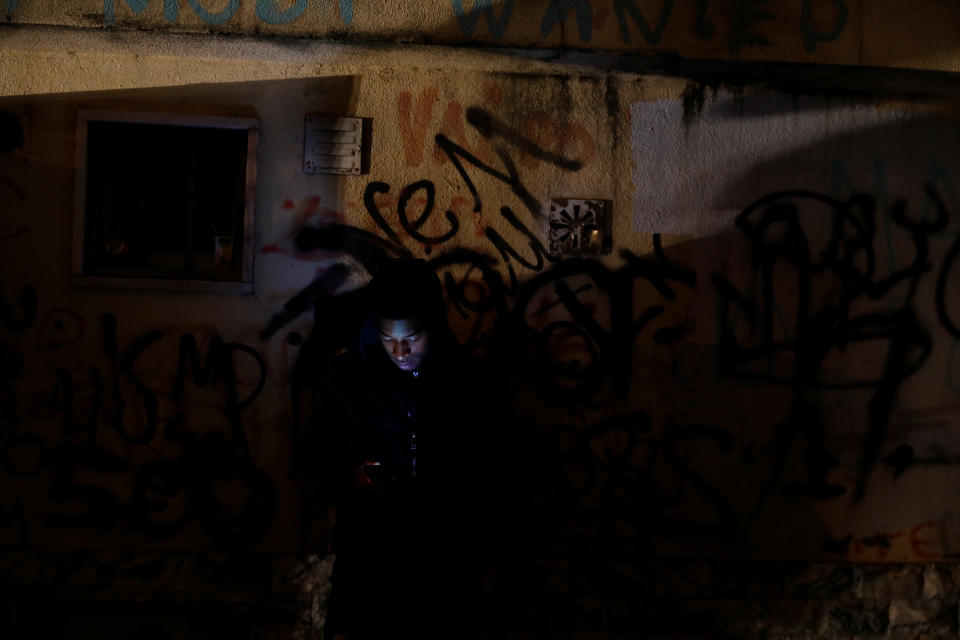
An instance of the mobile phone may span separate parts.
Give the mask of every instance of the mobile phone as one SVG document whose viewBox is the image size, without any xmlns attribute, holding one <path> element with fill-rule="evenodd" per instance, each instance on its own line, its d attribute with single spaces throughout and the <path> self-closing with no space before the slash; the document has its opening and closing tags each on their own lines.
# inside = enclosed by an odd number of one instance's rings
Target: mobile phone
<svg viewBox="0 0 960 640">
<path fill-rule="evenodd" d="M 373 481 L 381 480 L 385 474 L 383 465 L 378 463 L 374 464 L 362 464 L 362 472 Z"/>
</svg>

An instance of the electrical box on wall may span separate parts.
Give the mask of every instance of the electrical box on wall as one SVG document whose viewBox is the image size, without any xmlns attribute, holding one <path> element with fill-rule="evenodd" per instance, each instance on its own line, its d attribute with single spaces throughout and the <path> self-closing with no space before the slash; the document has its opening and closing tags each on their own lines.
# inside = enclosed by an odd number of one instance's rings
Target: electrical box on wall
<svg viewBox="0 0 960 640">
<path fill-rule="evenodd" d="M 608 254 L 612 248 L 611 215 L 611 201 L 595 199 L 551 198 L 547 217 L 548 225 L 548 252 L 554 255 L 572 257 Z"/>
<path fill-rule="evenodd" d="M 305 120 L 304 153 L 304 173 L 352 175 L 360 175 L 362 166 L 362 142 L 363 118 L 344 117 L 307 116 Z"/>
</svg>

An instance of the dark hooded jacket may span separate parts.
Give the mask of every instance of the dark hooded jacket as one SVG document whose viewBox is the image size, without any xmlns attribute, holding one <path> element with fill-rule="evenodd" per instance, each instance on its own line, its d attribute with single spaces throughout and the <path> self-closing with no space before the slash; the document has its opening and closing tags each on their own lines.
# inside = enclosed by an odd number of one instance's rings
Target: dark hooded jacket
<svg viewBox="0 0 960 640">
<path fill-rule="evenodd" d="M 314 458 L 328 501 L 335 507 L 334 548 L 336 556 L 325 636 L 346 632 L 350 638 L 399 637 L 415 633 L 423 637 L 443 637 L 445 622 L 468 617 L 463 608 L 474 572 L 468 561 L 479 530 L 474 507 L 482 490 L 483 417 L 489 402 L 477 393 L 480 381 L 476 367 L 463 354 L 445 323 L 428 322 L 430 347 L 416 374 L 399 369 L 388 357 L 380 341 L 377 324 L 372 316 L 361 330 L 356 346 L 332 359 L 325 378 L 316 390 L 314 422 L 321 435 Z M 374 482 L 367 487 L 356 483 L 356 470 L 371 459 L 381 466 L 366 470 Z"/>
<path fill-rule="evenodd" d="M 440 490 L 437 485 L 441 476 L 456 471 L 451 457 L 466 461 L 470 456 L 460 449 L 478 437 L 476 421 L 470 418 L 469 405 L 483 400 L 469 396 L 475 386 L 467 359 L 459 353 L 460 348 L 448 331 L 430 334 L 431 348 L 416 374 L 400 370 L 387 356 L 380 342 L 376 323 L 370 320 L 362 331 L 356 349 L 340 354 L 332 360 L 325 380 L 318 389 L 315 403 L 318 425 L 324 432 L 319 463 L 325 470 L 330 503 L 340 508 L 374 499 L 371 495 L 388 494 L 393 501 Z M 367 460 L 379 461 L 380 467 L 366 469 L 377 487 L 372 491 L 356 486 L 353 472 Z"/>
</svg>

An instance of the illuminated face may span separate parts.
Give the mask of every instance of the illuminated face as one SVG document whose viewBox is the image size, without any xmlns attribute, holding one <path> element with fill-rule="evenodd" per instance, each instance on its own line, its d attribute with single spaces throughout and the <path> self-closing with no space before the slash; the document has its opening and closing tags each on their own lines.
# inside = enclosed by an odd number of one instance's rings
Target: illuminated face
<svg viewBox="0 0 960 640">
<path fill-rule="evenodd" d="M 392 319 L 378 318 L 378 324 L 380 340 L 388 356 L 403 371 L 415 371 L 421 364 L 429 349 L 429 338 L 428 333 L 415 318 Z"/>
</svg>

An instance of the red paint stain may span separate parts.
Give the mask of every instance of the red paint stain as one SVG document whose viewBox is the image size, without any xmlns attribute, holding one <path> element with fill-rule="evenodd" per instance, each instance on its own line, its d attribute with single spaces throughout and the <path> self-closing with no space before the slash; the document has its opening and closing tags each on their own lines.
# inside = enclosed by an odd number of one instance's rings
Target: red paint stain
<svg viewBox="0 0 960 640">
<path fill-rule="evenodd" d="M 484 237 L 486 229 L 486 225 L 482 221 L 480 213 L 475 213 L 474 216 L 475 229 L 475 233 L 476 237 Z"/>
<path fill-rule="evenodd" d="M 290 210 L 294 208 L 295 207 L 295 203 L 290 199 L 286 199 L 283 203 L 282 207 L 286 210 Z"/>
<path fill-rule="evenodd" d="M 909 535 L 910 539 L 911 549 L 917 558 L 925 560 L 938 558 L 942 553 L 942 547 L 941 543 L 942 537 L 942 527 L 939 523 L 933 522 L 924 522 L 912 528 Z"/>
<path fill-rule="evenodd" d="M 483 90 L 488 101 L 499 104 L 503 99 L 503 88 L 493 83 L 488 83 L 484 85 Z"/>
<path fill-rule="evenodd" d="M 301 208 L 301 210 L 305 213 L 311 214 L 315 213 L 321 201 L 321 198 L 317 196 L 312 196 L 305 201 Z"/>
</svg>

